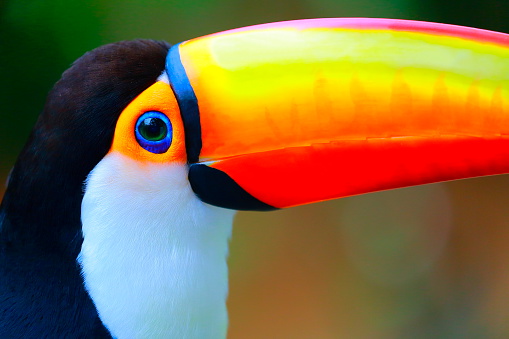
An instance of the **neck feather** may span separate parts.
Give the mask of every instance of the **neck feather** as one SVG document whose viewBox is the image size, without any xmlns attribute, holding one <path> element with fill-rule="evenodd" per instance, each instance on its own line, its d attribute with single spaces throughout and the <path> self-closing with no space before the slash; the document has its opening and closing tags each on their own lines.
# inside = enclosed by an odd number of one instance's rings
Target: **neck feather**
<svg viewBox="0 0 509 339">
<path fill-rule="evenodd" d="M 225 302 L 228 288 L 226 259 L 234 212 L 204 204 L 193 193 L 187 179 L 187 166 L 183 164 L 141 164 L 118 153 L 109 153 L 96 167 L 89 176 L 82 206 L 82 219 L 84 240 L 79 259 L 82 266 L 86 287 L 96 306 L 102 321 L 116 338 L 226 338 L 227 316 Z"/>
</svg>

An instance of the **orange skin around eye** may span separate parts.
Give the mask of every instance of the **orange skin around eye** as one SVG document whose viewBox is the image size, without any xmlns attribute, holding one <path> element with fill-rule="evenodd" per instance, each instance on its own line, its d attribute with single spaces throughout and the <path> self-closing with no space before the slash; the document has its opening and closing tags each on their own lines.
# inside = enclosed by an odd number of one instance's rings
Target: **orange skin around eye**
<svg viewBox="0 0 509 339">
<path fill-rule="evenodd" d="M 171 88 L 168 84 L 159 81 L 144 91 L 129 104 L 121 114 L 117 122 L 112 145 L 110 152 L 119 152 L 139 162 L 172 163 L 185 163 L 187 159 L 185 145 L 185 140 L 184 129 L 177 101 Z M 135 126 L 139 117 L 147 111 L 158 111 L 164 113 L 172 123 L 173 135 L 172 141 L 170 147 L 165 153 L 159 154 L 152 153 L 144 149 L 137 141 L 135 135 Z"/>
</svg>

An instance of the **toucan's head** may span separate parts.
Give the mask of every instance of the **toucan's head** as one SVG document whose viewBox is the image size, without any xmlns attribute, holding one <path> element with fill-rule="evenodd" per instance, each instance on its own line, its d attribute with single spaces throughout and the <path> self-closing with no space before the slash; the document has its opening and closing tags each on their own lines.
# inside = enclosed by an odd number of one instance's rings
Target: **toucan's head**
<svg viewBox="0 0 509 339">
<path fill-rule="evenodd" d="M 155 41 L 133 41 L 104 46 L 81 57 L 55 86 L 28 143 L 14 169 L 3 205 L 3 231 L 14 244 L 16 239 L 47 248 L 55 245 L 80 254 L 86 286 L 106 327 L 118 337 L 131 337 L 141 333 L 172 333 L 173 337 L 219 338 L 225 334 L 226 254 L 233 210 L 270 210 L 379 190 L 509 171 L 509 38 L 505 34 L 447 25 L 383 19 L 318 19 L 262 25 L 205 36 L 172 46 Z M 76 234 L 83 231 L 84 243 Z"/>
</svg>

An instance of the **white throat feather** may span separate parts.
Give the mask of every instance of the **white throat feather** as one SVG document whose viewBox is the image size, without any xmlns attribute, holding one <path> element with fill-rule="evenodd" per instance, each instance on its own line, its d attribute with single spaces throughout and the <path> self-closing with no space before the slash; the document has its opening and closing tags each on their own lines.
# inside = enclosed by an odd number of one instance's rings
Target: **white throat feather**
<svg viewBox="0 0 509 339">
<path fill-rule="evenodd" d="M 222 339 L 226 337 L 227 323 L 226 299 L 228 286 L 227 267 L 226 261 L 234 211 L 203 204 L 194 194 L 187 179 L 187 164 L 142 164 L 119 153 L 110 153 L 95 167 L 88 178 L 82 205 L 83 244 L 79 258 L 86 287 L 104 324 L 117 339 L 136 338 Z"/>
</svg>

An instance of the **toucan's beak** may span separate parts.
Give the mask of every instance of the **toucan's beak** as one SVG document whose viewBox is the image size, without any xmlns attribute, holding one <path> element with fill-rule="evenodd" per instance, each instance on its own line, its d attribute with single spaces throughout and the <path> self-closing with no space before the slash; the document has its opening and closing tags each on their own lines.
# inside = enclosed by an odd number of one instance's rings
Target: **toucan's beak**
<svg viewBox="0 0 509 339">
<path fill-rule="evenodd" d="M 191 185 L 199 197 L 206 202 L 223 207 L 239 209 L 262 209 L 280 208 L 368 192 L 448 180 L 509 172 L 509 36 L 505 34 L 449 25 L 385 19 L 317 19 L 262 25 L 219 33 L 188 41 L 172 47 L 167 64 L 170 82 L 177 98 L 185 126 Z"/>
</svg>

